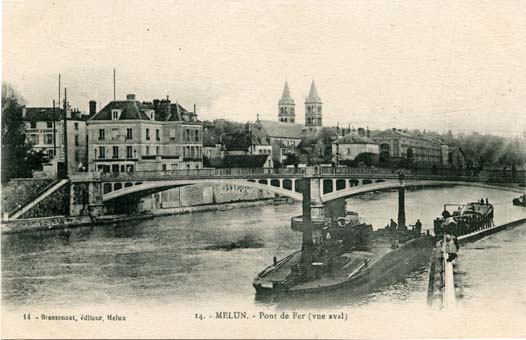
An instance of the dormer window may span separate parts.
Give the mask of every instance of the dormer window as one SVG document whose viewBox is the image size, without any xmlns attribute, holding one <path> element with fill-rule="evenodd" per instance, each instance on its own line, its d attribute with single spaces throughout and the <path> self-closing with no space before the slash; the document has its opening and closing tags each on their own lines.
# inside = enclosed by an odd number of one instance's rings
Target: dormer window
<svg viewBox="0 0 526 340">
<path fill-rule="evenodd" d="M 112 119 L 112 120 L 116 120 L 119 119 L 120 115 L 120 110 L 113 110 L 111 111 Z"/>
</svg>

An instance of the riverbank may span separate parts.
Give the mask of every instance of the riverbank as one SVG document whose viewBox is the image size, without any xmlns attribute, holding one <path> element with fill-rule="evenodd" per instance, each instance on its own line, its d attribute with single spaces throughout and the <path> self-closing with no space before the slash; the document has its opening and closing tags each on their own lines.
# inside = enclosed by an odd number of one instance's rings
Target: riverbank
<svg viewBox="0 0 526 340">
<path fill-rule="evenodd" d="M 264 205 L 270 205 L 274 204 L 275 199 L 266 199 L 264 200 L 237 202 L 173 208 L 164 208 L 146 212 L 141 214 L 125 215 L 108 215 L 96 217 L 85 216 L 73 217 L 58 216 L 39 218 L 13 220 L 11 221 L 1 221 L 1 234 L 10 234 L 37 231 L 40 231 L 74 227 L 102 225 L 106 224 L 149 219 L 160 216 L 178 215 L 211 211 L 220 211 Z M 275 201 L 280 204 L 284 204 L 282 201 Z M 285 204 L 291 204 L 288 200 Z"/>
</svg>

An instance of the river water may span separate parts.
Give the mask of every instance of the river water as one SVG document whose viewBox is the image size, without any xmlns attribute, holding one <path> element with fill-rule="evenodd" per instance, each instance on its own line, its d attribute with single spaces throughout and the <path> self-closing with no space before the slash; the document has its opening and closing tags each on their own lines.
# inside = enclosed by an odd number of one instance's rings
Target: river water
<svg viewBox="0 0 526 340">
<path fill-rule="evenodd" d="M 284 302 L 261 303 L 256 301 L 251 283 L 256 274 L 271 263 L 273 255 L 280 258 L 299 248 L 302 236 L 290 229 L 290 217 L 301 214 L 301 204 L 275 206 L 265 206 L 164 217 L 120 224 L 8 235 L 2 235 L 2 309 L 9 319 L 18 319 L 25 312 L 59 311 L 123 313 L 130 319 L 150 320 L 135 334 L 139 336 L 160 337 L 165 336 L 204 337 L 202 326 L 213 337 L 219 337 L 225 326 L 224 320 L 197 320 L 194 315 L 202 313 L 205 318 L 212 318 L 216 311 L 246 311 L 258 319 L 246 321 L 240 329 L 239 323 L 228 325 L 232 330 L 222 336 L 234 337 L 247 335 L 247 325 L 258 330 L 257 337 L 283 337 L 293 330 L 295 337 L 330 337 L 481 336 L 510 335 L 504 330 L 513 330 L 512 336 L 526 333 L 526 224 L 491 236 L 461 249 L 460 265 L 462 277 L 463 295 L 456 313 L 440 313 L 426 305 L 428 268 L 422 268 L 409 275 L 404 281 L 389 285 L 363 296 L 318 297 Z M 420 217 L 425 229 L 432 229 L 432 221 L 441 211 L 444 203 L 462 203 L 488 197 L 495 206 L 495 223 L 499 224 L 526 216 L 526 209 L 512 206 L 511 201 L 517 194 L 503 191 L 465 187 L 406 191 L 406 220 L 411 225 Z M 356 211 L 376 229 L 384 226 L 397 215 L 397 192 L 390 192 L 348 199 L 348 208 Z M 274 320 L 259 320 L 260 313 L 280 313 L 284 311 L 319 311 L 344 312 L 352 319 L 349 323 L 335 324 L 327 329 L 327 324 L 310 323 L 308 328 L 298 320 L 292 325 Z M 257 240 L 263 246 L 250 249 L 214 250 L 209 248 L 243 239 Z M 438 323 L 456 314 L 449 322 L 458 326 L 453 329 Z M 125 328 L 117 328 L 110 330 L 123 337 Z M 175 325 L 169 320 L 184 320 L 185 327 Z"/>
</svg>

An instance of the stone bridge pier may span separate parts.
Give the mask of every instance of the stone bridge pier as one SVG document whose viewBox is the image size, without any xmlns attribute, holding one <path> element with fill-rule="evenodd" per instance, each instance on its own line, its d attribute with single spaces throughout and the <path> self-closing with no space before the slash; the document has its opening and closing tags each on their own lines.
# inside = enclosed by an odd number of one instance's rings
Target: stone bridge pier
<svg viewBox="0 0 526 340">
<path fill-rule="evenodd" d="M 70 184 L 69 207 L 70 216 L 91 216 L 95 217 L 105 214 L 105 207 L 103 203 L 103 198 L 102 183 L 97 181 L 81 182 L 71 181 Z"/>
<path fill-rule="evenodd" d="M 346 197 L 328 200 L 324 199 L 324 179 L 320 177 L 304 177 L 302 185 L 303 207 L 303 220 L 313 222 L 320 221 L 326 218 L 334 218 L 344 216 L 346 213 Z M 405 187 L 402 182 L 391 189 L 397 189 L 398 193 L 398 213 L 397 220 L 398 226 L 402 229 L 406 229 L 405 204 Z M 397 214 L 393 211 L 393 215 Z"/>
</svg>

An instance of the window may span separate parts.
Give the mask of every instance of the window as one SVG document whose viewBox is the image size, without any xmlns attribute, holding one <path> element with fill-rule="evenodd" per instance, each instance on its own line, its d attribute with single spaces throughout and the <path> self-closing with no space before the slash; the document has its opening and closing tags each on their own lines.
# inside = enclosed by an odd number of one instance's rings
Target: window
<svg viewBox="0 0 526 340">
<path fill-rule="evenodd" d="M 99 149 L 99 158 L 103 159 L 106 158 L 105 148 L 104 146 L 100 146 Z"/>
<path fill-rule="evenodd" d="M 160 138 L 160 130 L 158 129 L 156 129 L 156 140 L 158 141 L 162 140 Z"/>
<path fill-rule="evenodd" d="M 150 140 L 150 131 L 147 127 L 146 132 L 146 140 Z"/>
<path fill-rule="evenodd" d="M 46 124 L 47 124 L 47 128 L 52 128 L 53 126 L 53 122 L 51 121 L 47 121 Z"/>
<path fill-rule="evenodd" d="M 175 140 L 175 136 L 176 132 L 175 129 L 171 128 L 170 131 L 170 140 L 174 140 L 173 141 Z"/>
<path fill-rule="evenodd" d="M 133 155 L 132 146 L 127 146 L 126 149 L 126 157 L 129 158 L 133 158 Z"/>
<path fill-rule="evenodd" d="M 45 144 L 49 144 L 47 145 L 53 144 L 53 135 L 51 134 L 46 134 L 45 137 Z"/>
<path fill-rule="evenodd" d="M 49 149 L 47 150 L 48 158 L 52 159 L 50 158 L 53 158 L 54 154 L 54 153 L 53 149 Z"/>
<path fill-rule="evenodd" d="M 30 124 L 30 128 L 36 128 L 36 122 L 35 121 L 31 121 Z"/>
<path fill-rule="evenodd" d="M 119 139 L 119 129 L 115 128 L 113 128 L 112 131 L 112 140 L 116 140 Z"/>
<path fill-rule="evenodd" d="M 78 122 L 75 122 L 74 124 L 74 128 L 75 130 L 79 130 L 79 126 Z"/>
<path fill-rule="evenodd" d="M 31 134 L 30 136 L 30 140 L 31 144 L 35 145 L 39 143 L 39 139 L 37 134 Z"/>
<path fill-rule="evenodd" d="M 127 128 L 126 131 L 126 139 L 132 139 L 133 137 L 133 130 L 131 128 Z"/>
<path fill-rule="evenodd" d="M 198 142 L 199 140 L 199 131 L 197 130 L 195 130 L 195 141 Z"/>
<path fill-rule="evenodd" d="M 118 119 L 119 117 L 119 111 L 117 110 L 112 110 L 112 119 Z"/>
<path fill-rule="evenodd" d="M 105 140 L 105 130 L 103 129 L 99 129 L 99 140 Z"/>
<path fill-rule="evenodd" d="M 185 131 L 185 141 L 189 141 L 190 139 L 190 131 L 191 130 L 187 129 Z"/>
<path fill-rule="evenodd" d="M 75 135 L 75 141 L 74 139 L 75 146 L 79 146 L 79 136 L 77 135 Z"/>
<path fill-rule="evenodd" d="M 156 148 L 156 155 L 160 155 L 160 148 L 158 145 Z"/>
<path fill-rule="evenodd" d="M 150 146 L 146 146 L 146 152 L 145 150 L 146 155 L 149 155 L 150 153 Z"/>
<path fill-rule="evenodd" d="M 112 158 L 119 158 L 119 147 L 117 146 L 113 146 L 113 153 Z"/>
</svg>

